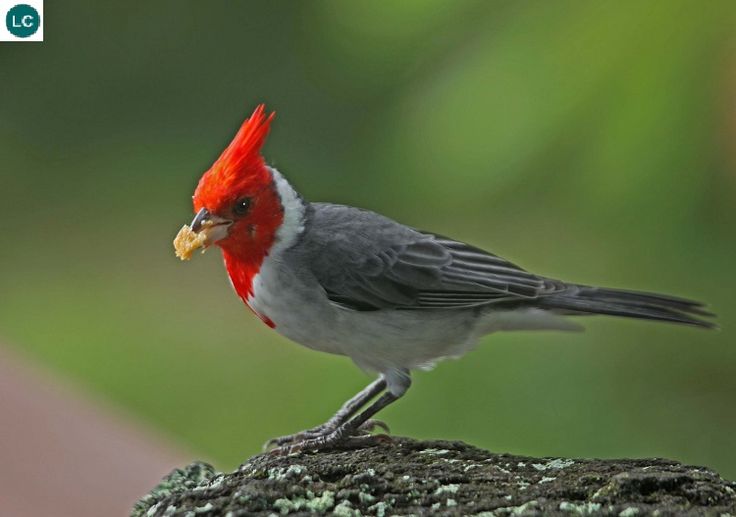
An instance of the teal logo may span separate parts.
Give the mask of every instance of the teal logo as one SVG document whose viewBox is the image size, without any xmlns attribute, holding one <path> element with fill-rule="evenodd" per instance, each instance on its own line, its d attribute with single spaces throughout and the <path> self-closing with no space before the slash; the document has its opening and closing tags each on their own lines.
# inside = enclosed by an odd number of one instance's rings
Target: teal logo
<svg viewBox="0 0 736 517">
<path fill-rule="evenodd" d="M 26 38 L 31 36 L 36 33 L 40 26 L 40 16 L 36 9 L 29 5 L 25 4 L 18 4 L 11 8 L 6 15 L 6 26 L 8 31 L 14 36 L 20 38 Z"/>
</svg>

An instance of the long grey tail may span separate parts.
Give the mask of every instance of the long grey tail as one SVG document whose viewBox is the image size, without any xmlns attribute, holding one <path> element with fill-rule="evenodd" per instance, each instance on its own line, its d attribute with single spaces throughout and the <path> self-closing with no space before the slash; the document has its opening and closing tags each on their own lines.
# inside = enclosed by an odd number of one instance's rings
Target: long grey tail
<svg viewBox="0 0 736 517">
<path fill-rule="evenodd" d="M 706 310 L 703 303 L 677 297 L 651 293 L 594 287 L 579 285 L 570 285 L 568 290 L 537 300 L 543 307 L 568 314 L 582 315 L 589 314 L 599 314 L 670 322 L 706 328 L 717 328 L 716 324 L 700 318 L 715 317 L 712 313 Z"/>
</svg>

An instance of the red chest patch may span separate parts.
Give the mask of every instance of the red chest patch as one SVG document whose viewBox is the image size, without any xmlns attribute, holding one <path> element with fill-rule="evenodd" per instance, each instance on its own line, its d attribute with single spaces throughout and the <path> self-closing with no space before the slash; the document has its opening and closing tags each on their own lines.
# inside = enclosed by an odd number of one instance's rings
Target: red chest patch
<svg viewBox="0 0 736 517">
<path fill-rule="evenodd" d="M 253 278 L 257 275 L 263 260 L 263 257 L 258 260 L 248 261 L 242 260 L 236 257 L 228 251 L 223 250 L 223 255 L 226 269 L 234 288 L 237 293 L 244 301 L 253 296 Z"/>
<path fill-rule="evenodd" d="M 251 308 L 252 311 L 268 326 L 273 329 L 276 327 L 275 323 L 267 316 L 258 313 Z"/>
<path fill-rule="evenodd" d="M 277 326 L 267 315 L 259 313 L 247 301 L 253 297 L 253 281 L 258 272 L 263 261 L 263 257 L 257 262 L 243 261 L 223 250 L 226 269 L 236 292 L 246 304 L 251 311 L 268 326 L 273 329 Z"/>
</svg>

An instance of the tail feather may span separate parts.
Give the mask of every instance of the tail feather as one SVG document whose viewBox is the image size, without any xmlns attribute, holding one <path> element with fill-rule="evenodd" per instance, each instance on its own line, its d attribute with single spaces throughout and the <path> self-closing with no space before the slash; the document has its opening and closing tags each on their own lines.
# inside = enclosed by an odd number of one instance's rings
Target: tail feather
<svg viewBox="0 0 736 517">
<path fill-rule="evenodd" d="M 700 318 L 714 316 L 711 312 L 707 311 L 702 303 L 682 298 L 652 293 L 574 285 L 558 294 L 547 297 L 540 300 L 546 308 L 571 314 L 600 314 L 670 322 L 706 328 L 717 328 L 716 324 Z"/>
</svg>

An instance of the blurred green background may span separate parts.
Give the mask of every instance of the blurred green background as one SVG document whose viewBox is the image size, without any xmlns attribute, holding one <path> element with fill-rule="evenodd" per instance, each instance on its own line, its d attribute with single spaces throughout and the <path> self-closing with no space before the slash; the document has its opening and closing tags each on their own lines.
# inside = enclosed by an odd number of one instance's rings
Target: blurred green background
<svg viewBox="0 0 736 517">
<path fill-rule="evenodd" d="M 4 216 L 0 220 L 0 337 L 101 397 L 123 407 L 224 468 L 234 467 L 272 437 L 320 423 L 370 379 L 344 358 L 318 354 L 286 341 L 253 317 L 231 291 L 217 250 L 184 265 L 174 257 L 171 241 L 179 227 L 190 220 L 192 188 L 257 103 L 264 102 L 278 113 L 264 155 L 309 199 L 348 203 L 377 210 L 408 224 L 454 236 L 496 252 L 536 272 L 578 282 L 665 292 L 705 300 L 719 313 L 720 332 L 605 318 L 585 319 L 586 334 L 522 333 L 491 336 L 462 360 L 442 363 L 431 373 L 418 373 L 407 397 L 381 415 L 397 434 L 465 440 L 493 450 L 536 455 L 597 456 L 665 456 L 718 469 L 725 477 L 736 478 L 736 348 L 733 343 L 736 249 L 736 2 L 505 2 L 424 0 L 396 2 L 46 2 L 43 44 L 0 44 L 0 183 Z"/>
</svg>

